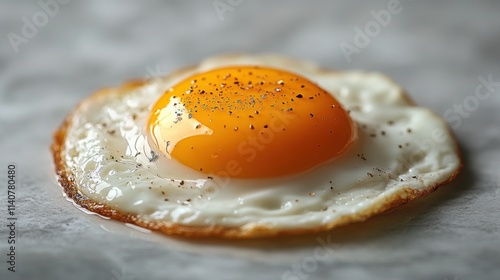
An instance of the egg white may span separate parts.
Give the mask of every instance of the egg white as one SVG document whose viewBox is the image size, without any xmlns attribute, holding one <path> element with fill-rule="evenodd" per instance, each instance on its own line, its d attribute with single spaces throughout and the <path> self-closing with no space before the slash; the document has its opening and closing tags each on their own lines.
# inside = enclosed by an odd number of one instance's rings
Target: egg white
<svg viewBox="0 0 500 280">
<path fill-rule="evenodd" d="M 324 71 L 311 63 L 270 55 L 238 55 L 210 58 L 196 67 L 156 80 L 152 80 L 143 86 L 125 93 L 118 91 L 100 95 L 83 104 L 73 115 L 67 131 L 62 153 L 66 165 L 72 173 L 79 191 L 96 202 L 126 214 L 133 214 L 145 219 L 169 224 L 250 228 L 257 226 L 279 230 L 312 228 L 335 223 L 344 217 L 378 207 L 395 195 L 404 196 L 404 189 L 423 191 L 446 181 L 460 169 L 460 160 L 457 146 L 444 121 L 425 108 L 413 106 L 400 87 L 382 75 L 376 73 Z M 228 65 L 259 65 L 285 69 L 303 75 L 333 95 L 346 108 L 357 125 L 357 140 L 347 152 L 333 162 L 303 173 L 281 178 L 265 179 L 237 179 L 199 173 L 155 152 L 147 139 L 146 126 L 152 106 L 168 88 L 194 73 Z"/>
</svg>

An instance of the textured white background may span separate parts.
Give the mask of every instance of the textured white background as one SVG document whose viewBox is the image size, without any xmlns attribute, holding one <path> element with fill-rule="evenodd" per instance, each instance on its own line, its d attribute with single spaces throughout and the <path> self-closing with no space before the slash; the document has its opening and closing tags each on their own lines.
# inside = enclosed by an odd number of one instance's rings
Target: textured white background
<svg viewBox="0 0 500 280">
<path fill-rule="evenodd" d="M 478 76 L 489 77 L 500 83 L 500 3 L 496 1 L 400 1 L 403 8 L 359 54 L 354 54 L 348 62 L 339 48 L 341 42 L 353 43 L 356 27 L 362 28 L 373 19 L 369 11 L 385 9 L 388 1 L 258 1 L 244 0 L 220 19 L 211 1 L 72 1 L 59 7 L 59 11 L 15 52 L 7 36 L 11 32 L 22 36 L 23 16 L 33 23 L 32 17 L 43 10 L 38 1 L 1 1 L 0 6 L 0 203 L 0 279 L 383 279 L 496 279 L 500 273 L 500 109 L 500 87 L 495 87 L 491 97 L 479 104 L 455 131 L 463 150 L 465 168 L 455 182 L 426 197 L 393 212 L 368 221 L 319 235 L 262 241 L 187 240 L 139 232 L 124 225 L 81 212 L 64 199 L 55 181 L 49 149 L 53 132 L 77 102 L 101 87 L 117 85 L 126 79 L 146 77 L 157 71 L 161 74 L 195 63 L 208 56 L 230 52 L 270 52 L 313 60 L 328 68 L 377 70 L 388 74 L 404 87 L 416 102 L 441 114 L 470 98 L 479 84 Z M 17 163 L 18 192 L 17 273 L 8 273 L 6 263 L 6 169 L 9 162 Z M 327 257 L 319 261 L 313 260 L 318 238 L 331 241 L 333 249 Z M 292 278 L 294 267 L 301 271 Z"/>
</svg>

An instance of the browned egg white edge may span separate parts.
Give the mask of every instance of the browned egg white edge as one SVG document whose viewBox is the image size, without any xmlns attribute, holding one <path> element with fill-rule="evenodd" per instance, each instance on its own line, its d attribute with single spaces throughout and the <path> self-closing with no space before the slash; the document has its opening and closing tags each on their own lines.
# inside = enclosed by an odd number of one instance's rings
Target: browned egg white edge
<svg viewBox="0 0 500 280">
<path fill-rule="evenodd" d="M 449 127 L 447 128 L 455 143 L 460 161 L 459 168 L 444 182 L 419 190 L 404 188 L 376 205 L 364 211 L 346 215 L 330 223 L 313 228 L 297 229 L 274 229 L 263 226 L 241 227 L 224 227 L 216 225 L 204 226 L 189 226 L 172 223 L 167 223 L 145 219 L 137 215 L 120 212 L 107 206 L 95 202 L 80 192 L 73 178 L 74 174 L 65 165 L 62 155 L 67 131 L 71 124 L 73 117 L 87 106 L 91 106 L 94 101 L 102 96 L 109 94 L 124 94 L 147 83 L 152 80 L 131 80 L 116 88 L 103 88 L 81 102 L 66 118 L 54 134 L 54 141 L 51 147 L 58 181 L 67 196 L 79 205 L 93 212 L 126 223 L 130 223 L 169 235 L 174 235 L 188 237 L 217 237 L 231 239 L 244 239 L 270 237 L 285 235 L 309 234 L 328 230 L 351 223 L 364 221 L 371 217 L 407 203 L 417 198 L 425 196 L 435 191 L 441 186 L 450 182 L 458 175 L 464 164 L 456 138 Z M 193 70 L 196 66 L 179 70 L 171 74 L 179 74 Z M 402 92 L 409 104 L 415 105 L 406 92 Z M 334 72 L 326 69 L 321 71 Z M 441 118 L 436 113 L 435 118 Z"/>
</svg>

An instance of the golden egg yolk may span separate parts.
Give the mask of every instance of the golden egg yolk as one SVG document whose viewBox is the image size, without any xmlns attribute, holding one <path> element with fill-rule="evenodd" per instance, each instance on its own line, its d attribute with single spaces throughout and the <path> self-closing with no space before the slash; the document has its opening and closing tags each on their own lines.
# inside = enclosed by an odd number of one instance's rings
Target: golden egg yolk
<svg viewBox="0 0 500 280">
<path fill-rule="evenodd" d="M 354 139 L 354 125 L 348 114 L 332 95 L 302 76 L 282 70 L 253 66 L 241 66 L 216 69 L 196 74 L 178 83 L 165 92 L 153 107 L 148 125 L 150 135 L 159 150 L 168 158 L 173 158 L 187 166 L 207 174 L 240 178 L 260 178 L 281 176 L 301 172 L 330 161 L 343 153 Z"/>
</svg>

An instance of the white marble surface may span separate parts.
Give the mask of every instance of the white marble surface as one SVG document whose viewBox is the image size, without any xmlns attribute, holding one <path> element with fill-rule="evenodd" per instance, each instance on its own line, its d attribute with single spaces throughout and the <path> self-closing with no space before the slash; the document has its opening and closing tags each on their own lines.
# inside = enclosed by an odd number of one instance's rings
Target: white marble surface
<svg viewBox="0 0 500 280">
<path fill-rule="evenodd" d="M 388 1 L 368 1 L 364 4 L 347 1 L 229 1 L 237 5 L 220 19 L 211 1 L 68 1 L 41 26 L 18 46 L 18 54 L 9 42 L 9 32 L 22 36 L 23 16 L 33 23 L 33 16 L 43 23 L 39 1 L 1 1 L 0 6 L 0 206 L 0 279 L 364 279 L 498 279 L 500 272 L 500 109 L 500 85 L 492 86 L 492 93 L 464 115 L 450 119 L 463 149 L 465 168 L 456 181 L 427 197 L 409 204 L 396 211 L 365 222 L 318 235 L 262 241 L 187 240 L 138 231 L 121 224 L 83 213 L 64 199 L 54 177 L 49 148 L 54 130 L 77 102 L 100 87 L 119 84 L 126 79 L 164 73 L 194 63 L 210 55 L 231 52 L 272 52 L 316 61 L 326 67 L 344 69 L 365 69 L 385 72 L 405 87 L 416 102 L 441 114 L 464 102 L 472 102 L 479 76 L 500 82 L 500 3 L 496 1 L 401 1 L 401 13 L 391 15 L 391 19 L 349 63 L 339 47 L 342 42 L 353 43 L 356 27 L 364 28 L 373 18 L 369 11 L 386 9 Z M 17 210 L 18 220 L 16 273 L 7 272 L 6 169 L 10 162 L 16 163 L 18 173 Z M 318 238 L 331 241 L 327 251 L 321 247 Z"/>
</svg>

